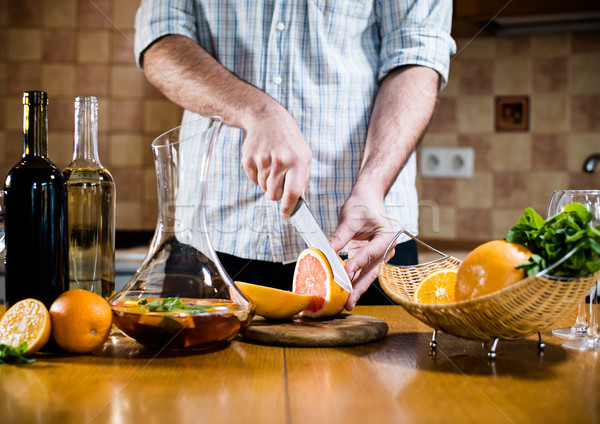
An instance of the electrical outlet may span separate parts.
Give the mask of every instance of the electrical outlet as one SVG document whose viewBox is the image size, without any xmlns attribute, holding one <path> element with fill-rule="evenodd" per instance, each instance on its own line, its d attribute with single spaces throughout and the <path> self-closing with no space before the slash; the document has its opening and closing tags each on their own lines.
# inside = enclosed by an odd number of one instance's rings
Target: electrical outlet
<svg viewBox="0 0 600 424">
<path fill-rule="evenodd" d="M 426 177 L 451 178 L 472 178 L 473 174 L 474 158 L 473 148 L 467 147 L 423 147 L 420 152 L 420 156 L 419 160 L 421 176 Z"/>
</svg>

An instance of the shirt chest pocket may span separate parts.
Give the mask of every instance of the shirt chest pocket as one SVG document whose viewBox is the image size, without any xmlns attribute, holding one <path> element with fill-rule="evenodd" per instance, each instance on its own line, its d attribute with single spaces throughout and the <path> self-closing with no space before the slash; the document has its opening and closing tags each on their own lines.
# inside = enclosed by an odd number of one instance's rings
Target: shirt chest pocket
<svg viewBox="0 0 600 424">
<path fill-rule="evenodd" d="M 314 3 L 321 12 L 326 16 L 335 17 L 340 19 L 349 18 L 363 19 L 365 20 L 369 18 L 373 11 L 373 0 L 308 0 L 313 3 Z"/>
</svg>

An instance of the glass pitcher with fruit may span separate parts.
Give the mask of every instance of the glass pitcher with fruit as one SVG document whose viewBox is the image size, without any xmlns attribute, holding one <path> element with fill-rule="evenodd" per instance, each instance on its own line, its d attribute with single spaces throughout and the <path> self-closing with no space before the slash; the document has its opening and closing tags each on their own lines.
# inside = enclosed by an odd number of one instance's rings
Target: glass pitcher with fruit
<svg viewBox="0 0 600 424">
<path fill-rule="evenodd" d="M 208 171 L 212 147 L 221 127 L 221 118 L 213 117 L 190 122 L 167 132 L 156 138 L 152 144 L 157 176 L 159 200 L 159 215 L 156 229 L 148 252 L 141 266 L 123 289 L 110 299 L 114 322 L 123 333 L 149 348 L 174 350 L 211 348 L 225 344 L 234 338 L 241 328 L 249 324 L 253 314 L 253 306 L 238 289 L 219 261 L 210 241 L 204 208 Z"/>
</svg>

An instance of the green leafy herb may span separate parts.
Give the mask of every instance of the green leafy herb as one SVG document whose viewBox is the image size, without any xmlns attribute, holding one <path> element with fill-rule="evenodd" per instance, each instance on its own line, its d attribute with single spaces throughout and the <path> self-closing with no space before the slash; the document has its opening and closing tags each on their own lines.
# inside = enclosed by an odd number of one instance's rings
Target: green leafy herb
<svg viewBox="0 0 600 424">
<path fill-rule="evenodd" d="M 10 363 L 14 364 L 27 363 L 35 362 L 35 360 L 26 358 L 25 353 L 27 349 L 27 344 L 28 343 L 24 342 L 16 348 L 9 345 L 0 344 L 0 363 Z"/>
<path fill-rule="evenodd" d="M 526 269 L 527 275 L 535 274 L 560 260 L 572 250 L 577 247 L 578 251 L 549 273 L 554 276 L 572 278 L 592 273 L 600 270 L 600 226 L 594 227 L 590 225 L 594 217 L 582 204 L 575 203 L 564 206 L 564 211 L 550 218 L 545 220 L 531 208 L 526 208 L 523 215 L 508 233 L 505 239 L 510 242 L 523 245 L 533 252 L 530 260 L 521 264 L 516 268 Z"/>
<path fill-rule="evenodd" d="M 138 305 L 146 305 L 149 311 L 154 312 L 167 312 L 174 311 L 197 312 L 203 312 L 209 309 L 215 307 L 208 305 L 192 305 L 184 303 L 179 297 L 170 297 L 162 300 L 155 300 L 149 303 L 148 303 L 147 299 L 142 299 L 138 301 Z"/>
</svg>

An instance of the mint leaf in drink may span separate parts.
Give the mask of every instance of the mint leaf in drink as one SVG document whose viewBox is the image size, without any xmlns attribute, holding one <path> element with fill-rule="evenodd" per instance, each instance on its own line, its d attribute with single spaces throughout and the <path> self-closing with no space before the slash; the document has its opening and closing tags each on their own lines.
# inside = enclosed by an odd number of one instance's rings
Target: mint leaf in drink
<svg viewBox="0 0 600 424">
<path fill-rule="evenodd" d="M 192 305 L 184 303 L 179 297 L 170 297 L 160 300 L 155 300 L 149 303 L 148 304 L 147 299 L 142 299 L 137 303 L 140 305 L 145 305 L 150 312 L 170 312 L 174 311 L 197 312 L 202 312 L 214 307 L 209 305 Z M 141 303 L 144 300 L 146 302 Z"/>
<path fill-rule="evenodd" d="M 524 245 L 533 252 L 531 258 L 517 267 L 526 270 L 527 275 L 533 275 L 555 263 L 564 257 L 577 246 L 578 249 L 571 257 L 549 273 L 553 276 L 571 278 L 589 274 L 600 270 L 600 226 L 594 227 L 590 225 L 594 217 L 592 213 L 588 211 L 586 207 L 579 203 L 574 203 L 565 206 L 563 212 L 545 220 L 531 208 L 526 208 L 523 215 L 509 231 L 505 239 L 510 242 Z"/>
<path fill-rule="evenodd" d="M 28 343 L 24 342 L 16 348 L 9 345 L 4 344 L 0 344 L 0 363 L 10 363 L 14 364 L 29 363 L 35 362 L 35 360 L 26 358 L 25 353 L 27 349 L 27 344 Z"/>
</svg>

